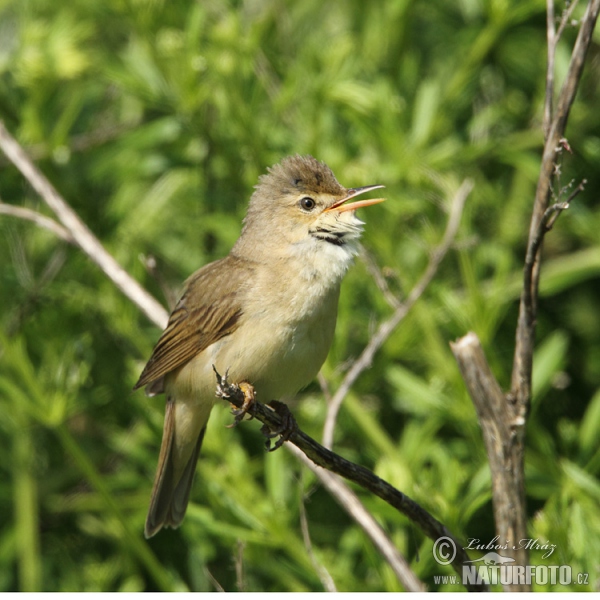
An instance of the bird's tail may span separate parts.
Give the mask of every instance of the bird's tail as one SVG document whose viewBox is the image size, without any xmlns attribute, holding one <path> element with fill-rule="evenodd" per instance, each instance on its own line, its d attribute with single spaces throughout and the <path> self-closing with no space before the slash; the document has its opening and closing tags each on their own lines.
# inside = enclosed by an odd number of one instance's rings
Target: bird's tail
<svg viewBox="0 0 600 600">
<path fill-rule="evenodd" d="M 157 470 L 152 491 L 152 495 L 144 532 L 146 538 L 152 537 L 163 527 L 179 527 L 185 515 L 200 450 L 206 429 L 206 423 L 202 428 L 189 458 L 183 469 L 176 469 L 174 463 L 175 401 L 168 397 L 166 406 L 163 435 Z"/>
</svg>

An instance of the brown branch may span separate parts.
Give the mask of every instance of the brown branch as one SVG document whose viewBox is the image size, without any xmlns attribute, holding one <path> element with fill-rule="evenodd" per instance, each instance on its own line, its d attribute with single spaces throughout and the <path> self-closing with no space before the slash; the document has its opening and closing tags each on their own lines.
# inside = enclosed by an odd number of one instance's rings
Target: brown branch
<svg viewBox="0 0 600 600">
<path fill-rule="evenodd" d="M 524 287 L 520 302 L 511 385 L 512 390 L 521 414 L 524 418 L 528 412 L 531 394 L 532 359 L 535 336 L 535 325 L 540 272 L 539 263 L 542 241 L 537 242 L 544 217 L 552 196 L 552 181 L 555 168 L 557 154 L 564 145 L 560 143 L 563 138 L 571 106 L 574 100 L 583 69 L 585 59 L 600 8 L 600 0 L 591 0 L 587 7 L 573 50 L 568 72 L 560 93 L 555 114 L 549 129 L 544 149 L 527 246 L 527 255 L 529 259 L 524 270 Z M 556 40 L 552 41 L 552 47 L 556 47 Z"/>
<path fill-rule="evenodd" d="M 470 559 L 463 547 L 447 528 L 417 503 L 366 468 L 351 462 L 325 448 L 298 428 L 295 428 L 289 436 L 288 440 L 304 453 L 310 461 L 325 469 L 352 481 L 382 499 L 416 524 L 426 536 L 435 541 L 442 537 L 450 538 L 456 551 L 451 563 L 457 573 L 462 574 L 461 566 Z M 255 401 L 247 411 L 251 416 L 256 418 L 273 431 L 281 431 L 284 424 L 282 418 L 269 406 Z M 217 395 L 240 409 L 244 404 L 245 396 L 237 385 L 229 383 L 217 373 Z M 486 589 L 485 585 L 472 584 L 466 587 L 473 591 L 482 591 Z"/>
<path fill-rule="evenodd" d="M 457 233 L 465 202 L 473 187 L 474 183 L 470 180 L 465 180 L 455 194 L 451 206 L 448 220 L 442 241 L 433 251 L 425 271 L 404 302 L 398 305 L 391 317 L 382 323 L 346 374 L 339 387 L 328 404 L 328 411 L 325 423 L 323 437 L 323 445 L 328 448 L 332 447 L 335 424 L 339 410 L 344 399 L 357 378 L 370 366 L 375 355 L 423 293 L 435 275 L 440 264 L 450 248 Z"/>
<path fill-rule="evenodd" d="M 125 295 L 137 305 L 151 321 L 161 328 L 165 328 L 168 318 L 168 313 L 141 285 L 128 274 L 104 248 L 100 242 L 33 163 L 19 144 L 9 133 L 0 120 L 0 147 L 8 158 L 21 172 L 30 184 L 54 212 L 63 226 L 69 233 L 75 242 L 101 269 Z"/>
<path fill-rule="evenodd" d="M 497 533 L 501 540 L 509 541 L 509 548 L 505 551 L 520 565 L 528 565 L 528 551 L 524 548 L 518 547 L 517 541 L 526 537 L 526 515 L 522 498 L 524 494 L 523 472 L 520 462 L 520 449 L 514 447 L 519 443 L 514 431 L 524 425 L 524 419 L 515 412 L 494 376 L 488 364 L 476 333 L 470 333 L 450 345 L 459 366 L 461 373 L 474 404 L 481 427 L 491 471 L 493 506 Z"/>
<path fill-rule="evenodd" d="M 585 180 L 574 190 L 566 201 L 549 206 L 553 195 L 553 176 L 558 177 L 557 156 L 565 149 L 570 150 L 564 134 L 569 114 L 581 77 L 586 54 L 600 9 L 600 0 L 589 0 L 573 50 L 567 75 L 559 94 L 556 110 L 553 110 L 554 80 L 554 58 L 559 39 L 571 16 L 575 2 L 563 11 L 558 31 L 555 30 L 553 1 L 549 0 L 547 20 L 548 40 L 548 64 L 544 110 L 545 143 L 529 232 L 523 275 L 523 290 L 521 294 L 510 393 L 503 393 L 488 364 L 476 334 L 470 333 L 451 346 L 476 409 L 482 427 L 483 437 L 490 463 L 496 532 L 501 539 L 509 541 L 509 553 L 519 565 L 528 565 L 528 551 L 514 543 L 526 537 L 527 525 L 524 473 L 525 426 L 531 399 L 531 384 L 540 270 L 540 257 L 544 237 L 560 214 L 583 188 Z M 507 591 L 527 590 L 529 586 L 505 585 Z M 565 189 L 559 189 L 558 196 L 564 195 Z"/>
</svg>

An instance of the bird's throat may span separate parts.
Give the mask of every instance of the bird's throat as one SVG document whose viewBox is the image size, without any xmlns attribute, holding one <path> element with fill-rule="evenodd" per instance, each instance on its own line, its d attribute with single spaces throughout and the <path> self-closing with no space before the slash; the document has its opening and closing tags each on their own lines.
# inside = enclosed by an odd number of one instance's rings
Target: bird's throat
<svg viewBox="0 0 600 600">
<path fill-rule="evenodd" d="M 298 280 L 303 280 L 323 287 L 324 289 L 338 285 L 352 263 L 354 256 L 358 253 L 357 239 L 347 235 L 337 235 L 328 231 L 314 231 L 300 242 L 291 246 L 288 261 L 290 272 L 294 272 Z"/>
</svg>

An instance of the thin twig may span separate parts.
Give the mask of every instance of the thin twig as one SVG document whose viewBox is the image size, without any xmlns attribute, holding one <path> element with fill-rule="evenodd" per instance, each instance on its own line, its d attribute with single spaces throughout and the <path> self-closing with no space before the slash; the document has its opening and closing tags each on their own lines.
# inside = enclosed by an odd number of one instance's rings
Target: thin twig
<svg viewBox="0 0 600 600">
<path fill-rule="evenodd" d="M 245 592 L 246 588 L 244 576 L 244 552 L 246 543 L 238 538 L 237 543 L 237 553 L 235 559 L 236 584 L 236 588 L 238 592 Z"/>
<path fill-rule="evenodd" d="M 392 316 L 382 323 L 346 374 L 342 382 L 328 405 L 328 411 L 324 427 L 323 440 L 323 445 L 328 448 L 332 447 L 334 430 L 339 410 L 344 399 L 357 378 L 370 366 L 375 355 L 423 293 L 433 278 L 441 262 L 450 248 L 458 230 L 465 202 L 473 187 L 474 183 L 467 179 L 461 184 L 452 201 L 448 220 L 442 241 L 432 252 L 426 270 L 405 300 L 397 307 Z"/>
<path fill-rule="evenodd" d="M 305 547 L 315 570 L 326 592 L 338 592 L 334 581 L 327 569 L 319 562 L 314 552 L 310 535 L 309 527 L 306 513 L 306 509 L 303 498 L 300 498 L 299 506 L 300 526 Z"/>
<path fill-rule="evenodd" d="M 571 16 L 579 0 L 574 0 L 567 5 L 562 13 L 558 28 L 556 30 L 555 19 L 554 0 L 547 0 L 547 66 L 543 124 L 544 140 L 548 138 L 550 131 L 553 118 L 555 67 L 556 48 L 567 24 L 570 22 Z"/>
<path fill-rule="evenodd" d="M 566 204 L 566 209 L 580 192 L 584 191 L 585 187 L 588 183 L 587 179 L 584 178 L 576 188 L 572 192 L 568 197 L 564 204 Z M 555 220 L 560 213 L 558 213 L 555 218 L 549 222 L 547 226 L 549 231 L 553 225 Z"/>
<path fill-rule="evenodd" d="M 150 255 L 146 256 L 140 253 L 139 258 L 147 272 L 157 284 L 161 291 L 164 299 L 170 312 L 174 309 L 177 303 L 179 296 L 179 292 L 168 284 L 162 272 L 158 267 L 157 262 L 154 256 Z"/>
<path fill-rule="evenodd" d="M 317 380 L 327 403 L 331 401 L 332 397 L 331 392 L 329 388 L 329 384 L 327 380 L 321 371 L 317 374 Z"/>
<path fill-rule="evenodd" d="M 351 462 L 325 448 L 297 427 L 290 434 L 288 440 L 304 453 L 310 461 L 359 485 L 380 498 L 410 519 L 426 536 L 435 541 L 443 537 L 450 538 L 456 551 L 451 564 L 457 573 L 462 574 L 461 566 L 470 559 L 463 547 L 447 528 L 416 502 L 364 467 Z M 284 423 L 282 418 L 270 407 L 255 401 L 247 411 L 253 417 L 259 420 L 272 431 L 282 431 Z M 238 408 L 244 405 L 245 396 L 237 385 L 228 383 L 217 372 L 217 395 Z M 467 588 L 480 591 L 486 589 L 485 585 L 473 584 Z"/>
<path fill-rule="evenodd" d="M 285 445 L 294 456 L 307 467 L 313 471 L 328 491 L 365 532 L 385 559 L 406 591 L 421 592 L 426 591 L 426 587 L 417 577 L 404 557 L 398 551 L 384 530 L 364 506 L 356 494 L 344 483 L 340 477 L 323 468 L 316 465 L 299 449 L 291 444 Z"/>
<path fill-rule="evenodd" d="M 543 123 L 544 139 L 547 139 L 552 121 L 552 114 L 554 95 L 554 78 L 555 66 L 556 40 L 557 40 L 555 23 L 554 0 L 547 0 L 547 61 L 546 82 Z"/>
<path fill-rule="evenodd" d="M 88 255 L 128 298 L 134 302 L 154 324 L 162 328 L 166 326 L 168 318 L 168 313 L 142 286 L 127 273 L 105 249 L 99 241 L 29 158 L 21 146 L 9 133 L 0 120 L 0 147 L 12 163 L 19 169 L 26 179 L 53 211 L 79 247 Z"/>
<path fill-rule="evenodd" d="M 567 0 L 566 4 L 567 4 L 566 8 L 562 12 L 561 18 L 558 29 L 556 33 L 556 44 L 559 41 L 565 28 L 570 22 L 572 14 L 574 10 L 578 3 L 578 0 Z"/>
<path fill-rule="evenodd" d="M 38 226 L 47 229 L 64 241 L 73 244 L 75 243 L 73 237 L 66 228 L 65 228 L 56 221 L 36 211 L 26 208 L 4 203 L 0 200 L 0 214 L 6 215 L 30 221 L 34 223 Z"/>
<path fill-rule="evenodd" d="M 362 261 L 371 275 L 373 279 L 389 306 L 394 309 L 398 309 L 401 304 L 401 302 L 391 291 L 381 270 L 369 252 L 361 245 L 360 247 L 359 256 Z"/>
<path fill-rule="evenodd" d="M 6 329 L 7 333 L 12 336 L 19 331 L 24 321 L 34 310 L 41 298 L 45 287 L 54 279 L 61 269 L 65 262 L 66 254 L 64 247 L 62 245 L 52 253 L 38 280 L 32 280 L 28 287 L 28 292 L 26 297 L 19 302 L 18 307 L 14 310 L 13 314 L 9 316 Z"/>
<path fill-rule="evenodd" d="M 204 567 L 204 573 L 215 588 L 217 592 L 225 592 L 225 590 L 221 584 L 219 582 L 212 574 L 209 569 L 205 566 Z"/>
<path fill-rule="evenodd" d="M 584 188 L 587 181 L 584 179 L 570 195 L 566 201 L 553 204 L 546 209 L 539 223 L 538 230 L 530 241 L 527 251 L 525 260 L 523 292 L 525 305 L 532 307 L 535 303 L 531 295 L 535 292 L 533 283 L 534 269 L 545 234 L 551 230 L 560 213 L 569 208 L 571 202 Z M 534 318 L 532 314 L 530 318 Z"/>
</svg>

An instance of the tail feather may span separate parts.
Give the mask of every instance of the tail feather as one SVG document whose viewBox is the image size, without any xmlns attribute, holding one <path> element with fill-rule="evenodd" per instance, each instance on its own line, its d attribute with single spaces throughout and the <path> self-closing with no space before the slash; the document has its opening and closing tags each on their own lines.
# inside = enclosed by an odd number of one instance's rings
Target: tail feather
<svg viewBox="0 0 600 600">
<path fill-rule="evenodd" d="M 173 461 L 173 441 L 175 429 L 175 402 L 168 397 L 166 408 L 162 442 L 150 505 L 145 525 L 144 533 L 146 538 L 153 537 L 162 527 L 179 527 L 185 515 L 195 472 L 197 461 L 205 433 L 206 425 L 202 428 L 192 453 L 178 481 L 175 481 L 175 471 Z"/>
<path fill-rule="evenodd" d="M 176 486 L 172 495 L 169 525 L 174 528 L 178 527 L 181 523 L 185 515 L 189 499 L 199 454 L 206 429 L 206 425 L 200 433 L 192 454 L 179 481 Z"/>
</svg>

